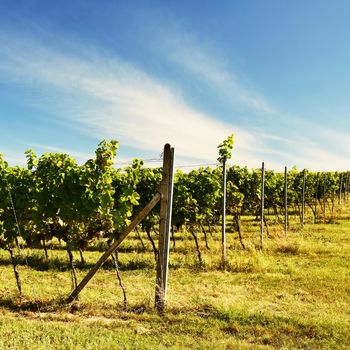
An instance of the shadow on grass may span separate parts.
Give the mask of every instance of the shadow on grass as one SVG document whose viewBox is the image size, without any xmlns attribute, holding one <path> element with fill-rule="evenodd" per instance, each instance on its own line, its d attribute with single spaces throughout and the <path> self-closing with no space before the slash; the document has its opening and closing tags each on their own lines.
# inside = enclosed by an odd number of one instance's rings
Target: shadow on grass
<svg viewBox="0 0 350 350">
<path fill-rule="evenodd" d="M 56 257 L 47 259 L 40 255 L 31 255 L 29 256 L 21 256 L 17 258 L 17 264 L 21 266 L 27 266 L 38 271 L 58 271 L 62 272 L 66 271 L 70 271 L 70 268 L 68 260 L 61 259 Z M 147 260 L 130 260 L 126 262 L 120 262 L 119 265 L 120 270 L 124 271 L 128 271 L 154 269 L 154 262 Z M 85 263 L 80 262 L 76 262 L 75 265 L 77 269 L 83 271 L 87 271 L 91 269 L 96 263 L 85 262 Z M 109 258 L 101 268 L 105 270 L 115 270 L 114 264 Z M 12 266 L 10 259 L 7 259 L 3 257 L 0 257 L 0 266 Z"/>
<path fill-rule="evenodd" d="M 4 308 L 10 311 L 15 312 L 21 312 L 25 311 L 41 313 L 44 312 L 53 312 L 57 311 L 62 310 L 62 307 L 68 307 L 64 300 L 65 299 L 45 300 L 32 300 L 34 299 L 29 300 L 24 297 L 19 296 L 17 297 L 10 297 L 0 298 L 0 308 Z"/>
<path fill-rule="evenodd" d="M 148 252 L 152 252 L 151 248 L 150 246 L 145 248 L 142 246 L 138 240 L 132 238 L 128 238 L 128 244 L 121 245 L 118 249 L 119 252 L 136 252 L 140 253 L 148 251 Z M 108 245 L 104 242 L 94 245 L 92 245 L 84 249 L 83 252 L 97 252 L 104 253 L 108 249 Z M 47 247 L 48 251 L 66 251 L 66 246 L 62 244 L 63 245 L 52 243 L 54 244 L 47 243 Z M 25 248 L 38 250 L 43 252 L 42 246 L 32 245 Z"/>
</svg>

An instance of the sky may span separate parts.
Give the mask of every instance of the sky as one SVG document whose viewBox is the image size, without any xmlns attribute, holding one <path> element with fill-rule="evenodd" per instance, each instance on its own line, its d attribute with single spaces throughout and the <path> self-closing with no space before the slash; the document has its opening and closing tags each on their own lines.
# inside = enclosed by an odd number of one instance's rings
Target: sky
<svg viewBox="0 0 350 350">
<path fill-rule="evenodd" d="M 166 142 L 175 147 L 176 166 L 184 168 L 201 164 L 216 164 L 218 155 L 217 145 L 233 132 L 235 144 L 230 163 L 257 169 L 263 160 L 267 168 L 281 170 L 286 166 L 315 170 L 350 170 L 350 132 L 348 125 L 350 114 L 350 44 L 350 2 L 345 0 L 216 0 L 170 0 L 164 1 L 74 0 L 47 1 L 41 0 L 0 0 L 0 151 L 11 165 L 25 165 L 24 150 L 31 148 L 39 155 L 46 152 L 62 152 L 72 154 L 80 164 L 94 156 L 94 151 L 101 139 L 116 139 L 120 143 L 116 165 L 126 164 L 133 158 L 158 159 Z"/>
</svg>

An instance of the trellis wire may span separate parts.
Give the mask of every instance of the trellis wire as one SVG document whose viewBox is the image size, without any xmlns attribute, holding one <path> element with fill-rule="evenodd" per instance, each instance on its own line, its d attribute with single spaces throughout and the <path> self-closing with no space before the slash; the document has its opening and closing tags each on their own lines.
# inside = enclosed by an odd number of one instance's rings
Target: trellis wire
<svg viewBox="0 0 350 350">
<path fill-rule="evenodd" d="M 18 232 L 19 237 L 21 237 L 21 231 L 19 223 L 18 218 L 14 204 L 12 195 L 9 183 L 6 177 L 5 178 L 6 184 L 9 196 L 10 201 L 14 216 L 17 229 L 17 234 Z M 17 241 L 17 246 L 19 250 L 19 253 L 23 252 L 27 270 L 28 274 L 29 277 L 30 275 L 30 269 L 26 252 L 23 246 L 18 242 Z M 30 283 L 31 285 L 33 297 L 34 297 L 37 310 L 39 317 L 40 320 L 42 320 L 41 314 L 40 307 L 37 301 L 36 294 L 34 286 L 34 283 Z"/>
</svg>

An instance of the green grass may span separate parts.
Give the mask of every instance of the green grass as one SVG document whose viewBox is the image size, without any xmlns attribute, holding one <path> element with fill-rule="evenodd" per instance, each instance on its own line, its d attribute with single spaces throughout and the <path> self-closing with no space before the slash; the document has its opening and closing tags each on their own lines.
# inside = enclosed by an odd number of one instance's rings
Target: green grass
<svg viewBox="0 0 350 350">
<path fill-rule="evenodd" d="M 185 232 L 176 234 L 176 249 L 171 249 L 167 313 L 161 318 L 154 310 L 155 263 L 150 244 L 142 234 L 147 251 L 143 250 L 136 235 L 132 235 L 123 245 L 119 254 L 122 278 L 127 291 L 128 310 L 124 312 L 122 294 L 117 282 L 116 275 L 111 262 L 107 263 L 90 282 L 73 305 L 66 305 L 61 301 L 70 293 L 71 281 L 66 252 L 52 245 L 49 251 L 49 261 L 45 261 L 43 251 L 34 249 L 26 251 L 29 268 L 23 257 L 19 267 L 23 288 L 23 296 L 18 296 L 7 251 L 0 251 L 0 349 L 182 349 L 350 349 L 350 220 L 348 211 L 344 211 L 335 224 L 308 224 L 303 231 L 299 230 L 295 219 L 286 239 L 281 225 L 270 223 L 269 231 L 270 237 L 266 238 L 263 254 L 256 249 L 259 239 L 259 227 L 250 217 L 243 218 L 243 235 L 248 249 L 242 251 L 236 233 L 228 233 L 228 262 L 227 271 L 220 271 L 220 233 L 209 236 L 210 250 L 206 250 L 202 233 L 198 233 L 204 262 L 202 266 L 198 264 L 194 241 Z M 97 249 L 85 252 L 86 266 L 78 265 L 79 278 L 83 277 L 101 254 Z"/>
</svg>

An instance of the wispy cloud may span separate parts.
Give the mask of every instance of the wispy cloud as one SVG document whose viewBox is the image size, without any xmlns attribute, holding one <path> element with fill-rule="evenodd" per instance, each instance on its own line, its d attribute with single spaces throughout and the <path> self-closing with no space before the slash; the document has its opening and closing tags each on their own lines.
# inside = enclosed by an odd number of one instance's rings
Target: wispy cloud
<svg viewBox="0 0 350 350">
<path fill-rule="evenodd" d="M 306 148 L 302 155 L 301 153 L 298 161 L 299 165 L 299 168 L 304 168 L 311 169 L 315 171 L 342 171 L 349 170 L 350 166 L 346 156 L 342 155 L 337 155 L 336 153 L 322 149 L 316 145 L 311 145 Z"/>
<path fill-rule="evenodd" d="M 46 151 L 58 153 L 68 154 L 75 158 L 78 163 L 82 163 L 89 159 L 94 158 L 94 156 L 96 155 L 83 152 L 78 152 L 74 150 L 71 150 L 59 147 L 48 145 L 38 144 L 34 143 L 30 143 L 28 146 L 31 148 L 40 152 L 48 152 Z"/>
<path fill-rule="evenodd" d="M 150 35 L 153 37 L 150 43 L 154 51 L 158 52 L 166 59 L 179 67 L 194 77 L 208 84 L 212 90 L 218 91 L 222 96 L 226 98 L 227 103 L 234 105 L 236 109 L 240 107 L 246 110 L 266 114 L 274 113 L 274 109 L 264 97 L 260 94 L 251 86 L 246 86 L 238 76 L 236 72 L 231 68 L 226 59 L 219 54 L 217 48 L 209 43 L 204 43 L 188 30 L 173 23 L 170 26 L 169 23 L 163 25 L 167 30 L 154 29 Z"/>
<path fill-rule="evenodd" d="M 246 163 L 253 157 L 249 153 L 257 143 L 254 135 L 234 125 L 221 122 L 189 106 L 180 95 L 142 71 L 115 57 L 102 57 L 93 52 L 88 58 L 77 54 L 62 54 L 57 49 L 45 47 L 36 42 L 25 39 L 11 38 L 12 46 L 4 43 L 4 38 L 0 38 L 6 49 L 1 54 L 0 72 L 2 76 L 6 75 L 8 79 L 16 79 L 41 89 L 44 94 L 49 94 L 47 87 L 53 88 L 56 106 L 47 106 L 47 108 L 56 108 L 60 115 L 64 115 L 85 128 L 86 132 L 98 137 L 117 138 L 121 143 L 134 148 L 153 150 L 159 150 L 166 141 L 175 145 L 179 156 L 205 160 L 215 160 L 217 155 L 216 147 L 228 134 L 235 132 L 237 143 L 236 160 Z M 67 98 L 67 92 L 72 94 Z"/>
<path fill-rule="evenodd" d="M 9 163 L 10 166 L 19 165 L 19 166 L 23 166 L 27 164 L 24 154 L 19 153 L 5 149 L 2 149 L 0 153 L 4 156 L 5 161 Z"/>
<path fill-rule="evenodd" d="M 79 128 L 85 133 L 98 139 L 105 138 L 115 138 L 128 147 L 136 150 L 148 150 L 158 154 L 165 142 L 169 142 L 175 146 L 179 161 L 185 165 L 216 161 L 218 144 L 231 133 L 235 134 L 236 144 L 233 156 L 234 163 L 251 167 L 258 167 L 263 159 L 268 162 L 270 168 L 278 168 L 285 163 L 317 168 L 332 161 L 332 151 L 325 151 L 322 145 L 310 145 L 305 152 L 299 150 L 297 140 L 291 142 L 287 137 L 273 134 L 274 130 L 264 131 L 248 130 L 232 123 L 220 121 L 217 116 L 209 114 L 192 107 L 180 94 L 155 77 L 114 55 L 99 52 L 93 48 L 70 42 L 63 48 L 54 44 L 44 44 L 33 39 L 7 34 L 0 35 L 0 79 L 35 89 L 40 97 L 33 97 L 32 103 L 49 110 L 67 122 Z M 259 94 L 244 87 L 224 63 L 216 64 L 216 58 L 191 41 L 190 44 L 172 43 L 174 56 L 170 59 L 175 63 L 182 66 L 194 75 L 208 82 L 232 100 L 257 113 L 275 115 L 274 108 Z M 45 145 L 35 145 L 40 149 L 56 151 L 68 151 L 82 161 L 87 155 L 53 146 Z M 333 164 L 339 164 L 347 158 L 340 155 Z"/>
</svg>

